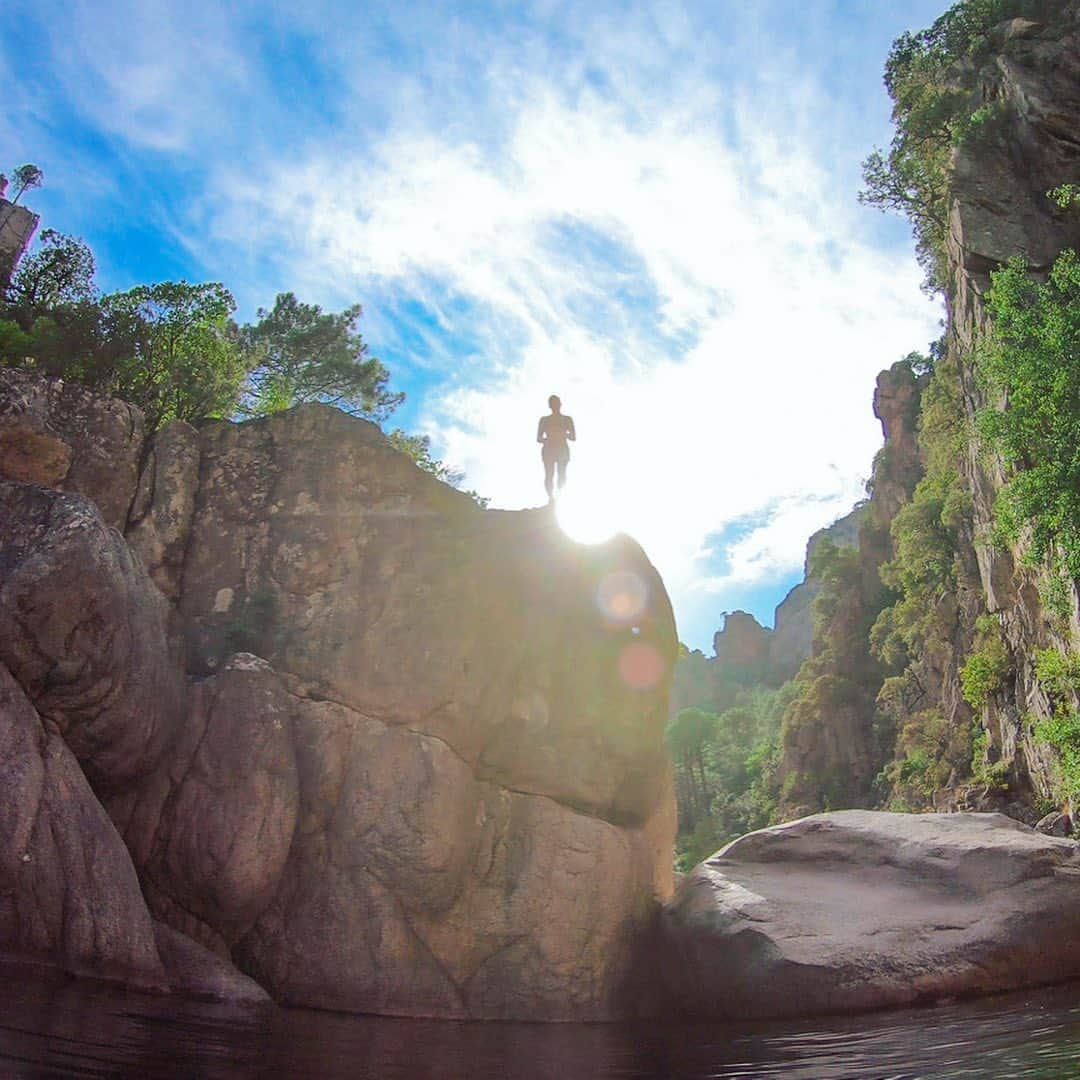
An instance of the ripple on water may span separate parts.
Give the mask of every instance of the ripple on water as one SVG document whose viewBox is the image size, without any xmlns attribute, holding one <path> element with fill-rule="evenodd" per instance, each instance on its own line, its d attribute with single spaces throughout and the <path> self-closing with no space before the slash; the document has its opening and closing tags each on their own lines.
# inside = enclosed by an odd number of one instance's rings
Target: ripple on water
<svg viewBox="0 0 1080 1080">
<path fill-rule="evenodd" d="M 0 1077 L 110 1077 L 121 1075 L 176 1077 L 311 1076 L 422 1080 L 488 1080 L 593 1077 L 752 1078 L 913 1080 L 917 1078 L 1071 1078 L 1080 1076 L 1080 984 L 923 1009 L 791 1022 L 742 1025 L 712 1023 L 603 1025 L 480 1024 L 361 1017 L 292 1009 L 253 1009 L 157 997 L 0 967 Z"/>
</svg>

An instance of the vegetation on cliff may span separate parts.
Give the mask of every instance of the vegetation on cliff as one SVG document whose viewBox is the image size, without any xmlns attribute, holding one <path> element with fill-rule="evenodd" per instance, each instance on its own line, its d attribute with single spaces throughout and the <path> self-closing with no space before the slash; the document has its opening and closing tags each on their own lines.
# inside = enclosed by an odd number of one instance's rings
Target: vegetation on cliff
<svg viewBox="0 0 1080 1080">
<path fill-rule="evenodd" d="M 1000 43 L 993 32 L 1006 20 L 1019 17 L 1053 19 L 1062 5 L 1051 0 L 963 0 L 947 10 L 929 29 L 901 35 L 893 44 L 886 63 L 884 81 L 893 104 L 894 135 L 887 153 L 876 149 L 863 164 L 865 189 L 859 194 L 862 202 L 909 217 L 914 229 L 917 257 L 926 274 L 926 287 L 934 292 L 945 289 L 950 167 L 953 149 L 975 138 L 998 120 L 998 105 L 982 98 L 971 75 L 976 62 L 989 56 Z"/>
<path fill-rule="evenodd" d="M 981 344 L 976 360 L 991 405 L 980 411 L 977 420 L 979 434 L 1004 463 L 1009 475 L 997 498 L 995 509 L 1000 541 L 1023 545 L 1027 561 L 1038 566 L 1050 556 L 1058 574 L 1065 572 L 1074 580 L 1080 580 L 1080 363 L 1080 262 L 1075 251 L 1065 250 L 1056 261 L 1044 283 L 1033 276 L 1019 257 L 993 274 L 987 305 L 993 321 L 992 331 Z"/>
<path fill-rule="evenodd" d="M 278 294 L 272 309 L 258 309 L 256 322 L 239 326 L 233 318 L 237 303 L 222 283 L 159 282 L 105 295 L 95 287 L 95 256 L 83 240 L 45 228 L 34 249 L 22 258 L 0 303 L 0 364 L 79 383 L 92 390 L 124 400 L 140 408 L 151 432 L 169 421 L 269 415 L 305 402 L 317 401 L 378 422 L 385 421 L 405 397 L 389 388 L 390 372 L 369 350 L 357 327 L 362 311 L 358 303 L 336 314 L 299 300 L 292 292 Z M 459 487 L 464 477 L 432 455 L 429 438 L 395 430 L 389 435 L 394 446 L 443 481 Z"/>
</svg>

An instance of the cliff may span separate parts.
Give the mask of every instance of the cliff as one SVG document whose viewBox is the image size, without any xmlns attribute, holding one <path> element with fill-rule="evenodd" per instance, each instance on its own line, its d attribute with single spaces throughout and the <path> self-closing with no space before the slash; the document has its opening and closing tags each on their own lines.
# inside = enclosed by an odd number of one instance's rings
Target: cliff
<svg viewBox="0 0 1080 1080">
<path fill-rule="evenodd" d="M 1060 546 L 1037 551 L 1030 522 L 1008 537 L 1001 528 L 1001 495 L 1009 480 L 1038 462 L 1034 443 L 1011 461 L 986 436 L 989 415 L 1018 407 L 989 383 L 981 358 L 996 332 L 989 299 L 994 272 L 1019 257 L 1032 282 L 1044 281 L 1060 252 L 1080 246 L 1080 213 L 1047 194 L 1080 178 L 1080 4 L 1019 2 L 997 6 L 1006 18 L 975 26 L 980 13 L 958 4 L 926 33 L 898 41 L 887 73 L 901 142 L 894 141 L 896 176 L 913 157 L 936 169 L 918 111 L 930 99 L 951 110 L 952 141 L 940 150 L 940 191 L 923 178 L 905 195 L 930 275 L 947 299 L 947 334 L 917 381 L 900 439 L 890 434 L 873 472 L 872 535 L 860 534 L 857 560 L 838 568 L 814 641 L 813 656 L 801 673 L 802 693 L 785 718 L 781 816 L 844 806 L 886 805 L 900 809 L 1002 809 L 1032 823 L 1050 809 L 1071 809 L 1069 717 L 1075 715 L 1078 682 L 1072 678 L 1080 632 L 1077 580 L 1062 569 Z M 920 48 L 923 67 L 903 68 Z M 1063 375 L 1070 361 L 1063 353 L 1057 361 Z M 881 382 L 874 406 L 882 416 Z M 884 466 L 894 477 L 882 484 Z"/>
<path fill-rule="evenodd" d="M 563 538 L 548 511 L 486 512 L 393 449 L 375 426 L 323 406 L 305 406 L 258 422 L 168 425 L 147 440 L 137 411 L 68 385 L 0 371 L 0 738 L 4 739 L 0 853 L 0 949 L 80 971 L 191 991 L 258 996 L 251 978 L 277 1001 L 358 1011 L 467 1018 L 605 1019 L 640 1008 L 638 959 L 670 884 L 674 810 L 663 731 L 676 642 L 664 585 L 638 547 L 625 537 L 586 550 Z"/>
</svg>

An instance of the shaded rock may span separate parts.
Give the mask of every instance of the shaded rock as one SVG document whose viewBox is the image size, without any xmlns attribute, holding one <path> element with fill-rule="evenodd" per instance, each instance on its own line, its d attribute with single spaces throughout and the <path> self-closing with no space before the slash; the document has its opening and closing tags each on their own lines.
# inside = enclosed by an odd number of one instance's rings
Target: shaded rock
<svg viewBox="0 0 1080 1080">
<path fill-rule="evenodd" d="M 128 853 L 107 815 L 94 797 L 76 761 L 52 725 L 42 721 L 6 667 L 0 663 L 0 953 L 41 959 L 75 973 L 120 978 L 140 984 L 163 987 L 166 979 L 157 952 L 152 926 Z"/>
<path fill-rule="evenodd" d="M 87 496 L 98 506 L 107 524 L 123 531 L 135 491 L 143 439 L 143 417 L 137 408 L 119 400 L 100 396 L 75 383 L 43 378 L 13 369 L 0 369 L 0 479 L 27 482 Z"/>
<path fill-rule="evenodd" d="M 1048 814 L 1039 819 L 1035 826 L 1038 831 L 1047 835 L 1062 837 L 1068 836 L 1072 830 L 1072 820 L 1070 814 L 1056 811 Z"/>
<path fill-rule="evenodd" d="M 693 1013 L 727 1017 L 785 1016 L 902 1005 L 949 996 L 1030 986 L 1080 975 L 1080 844 L 1044 835 L 999 814 L 908 815 L 865 811 L 844 811 L 814 816 L 744 836 L 698 866 L 682 883 L 675 899 L 663 912 L 664 967 L 668 985 L 680 1007 Z"/>
<path fill-rule="evenodd" d="M 156 944 L 172 990 L 183 995 L 198 998 L 244 1004 L 262 1005 L 271 1003 L 271 998 L 255 981 L 244 975 L 229 963 L 170 926 L 154 921 L 153 928 Z"/>
<path fill-rule="evenodd" d="M 254 656 L 233 656 L 222 673 L 192 686 L 188 722 L 155 771 L 140 783 L 107 803 L 131 851 L 151 907 L 157 916 L 224 956 L 264 910 L 277 889 L 292 840 L 298 806 L 298 787 L 287 696 L 269 665 Z"/>
<path fill-rule="evenodd" d="M 22 484 L 0 481 L 0 657 L 41 716 L 55 725 L 96 789 L 113 789 L 151 770 L 177 730 L 182 718 L 183 694 L 180 657 L 167 638 L 168 606 L 120 536 L 107 526 L 97 508 L 85 498 Z"/>
<path fill-rule="evenodd" d="M 294 722 L 301 781 L 301 813 L 282 885 L 273 904 L 235 951 L 239 962 L 285 1003 L 403 1015 L 486 1018 L 605 1019 L 625 1012 L 622 990 L 630 976 L 634 945 L 652 919 L 657 854 L 670 855 L 670 820 L 639 830 L 621 829 L 542 797 L 511 792 L 475 778 L 468 765 L 442 739 L 362 716 L 333 702 L 295 702 Z"/>
<path fill-rule="evenodd" d="M 199 455 L 198 433 L 184 421 L 171 421 L 153 435 L 130 514 L 126 537 L 133 550 L 139 555 L 153 580 L 165 595 L 172 599 L 178 597 L 186 546 L 189 538 L 198 487 Z"/>
</svg>

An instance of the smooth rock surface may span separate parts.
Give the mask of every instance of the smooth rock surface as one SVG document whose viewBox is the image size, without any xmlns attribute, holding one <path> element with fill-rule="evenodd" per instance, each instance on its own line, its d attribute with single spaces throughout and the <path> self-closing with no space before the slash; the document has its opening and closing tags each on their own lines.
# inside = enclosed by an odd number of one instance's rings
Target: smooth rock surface
<svg viewBox="0 0 1080 1080">
<path fill-rule="evenodd" d="M 1043 835 L 1000 814 L 900 814 L 855 810 L 821 814 L 743 836 L 698 866 L 683 882 L 661 918 L 665 978 L 678 1006 L 691 1013 L 723 1017 L 773 1017 L 898 1006 L 955 995 L 999 991 L 1080 976 L 1080 843 Z"/>
</svg>

